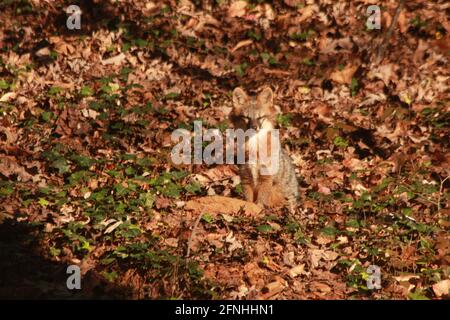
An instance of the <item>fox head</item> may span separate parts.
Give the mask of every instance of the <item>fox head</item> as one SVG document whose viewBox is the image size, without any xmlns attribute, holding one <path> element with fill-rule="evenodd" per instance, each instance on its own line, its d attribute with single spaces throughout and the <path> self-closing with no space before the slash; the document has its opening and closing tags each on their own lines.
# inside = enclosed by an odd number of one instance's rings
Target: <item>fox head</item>
<svg viewBox="0 0 450 320">
<path fill-rule="evenodd" d="M 272 130 L 275 126 L 276 120 L 276 116 L 280 113 L 278 108 L 273 103 L 273 91 L 267 86 L 262 92 L 255 96 L 249 96 L 242 88 L 238 87 L 233 90 L 233 109 L 231 113 L 230 118 L 236 129 L 243 129 L 244 131 L 248 129 L 253 129 L 257 131 L 261 129 Z"/>
</svg>

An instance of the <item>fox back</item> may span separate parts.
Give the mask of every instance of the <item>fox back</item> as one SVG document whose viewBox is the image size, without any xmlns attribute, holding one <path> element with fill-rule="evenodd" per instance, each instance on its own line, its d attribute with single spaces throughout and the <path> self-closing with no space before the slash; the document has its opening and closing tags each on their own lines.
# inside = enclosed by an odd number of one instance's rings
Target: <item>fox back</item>
<svg viewBox="0 0 450 320">
<path fill-rule="evenodd" d="M 238 87 L 233 92 L 233 109 L 230 115 L 230 119 L 233 124 L 235 129 L 241 129 L 245 131 L 251 129 L 255 130 L 256 135 L 249 139 L 267 139 L 265 155 L 267 154 L 277 161 L 276 165 L 277 169 L 270 174 L 262 174 L 262 170 L 264 166 L 259 157 L 255 163 L 246 163 L 239 166 L 239 173 L 244 194 L 247 201 L 255 202 L 265 207 L 275 208 L 288 204 L 291 210 L 295 209 L 298 199 L 298 184 L 294 167 L 290 158 L 286 152 L 280 148 L 276 149 L 276 154 L 271 155 L 272 150 L 271 131 L 275 129 L 276 125 L 276 118 L 280 111 L 273 103 L 273 91 L 269 88 L 265 88 L 258 96 L 248 96 L 245 91 Z M 245 150 L 248 151 L 248 145 L 251 141 L 246 140 Z"/>
</svg>

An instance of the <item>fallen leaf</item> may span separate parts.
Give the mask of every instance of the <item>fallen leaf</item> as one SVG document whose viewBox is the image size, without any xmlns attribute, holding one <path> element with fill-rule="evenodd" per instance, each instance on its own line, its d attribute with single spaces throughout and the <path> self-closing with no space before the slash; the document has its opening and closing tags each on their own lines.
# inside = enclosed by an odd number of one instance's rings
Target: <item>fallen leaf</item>
<svg viewBox="0 0 450 320">
<path fill-rule="evenodd" d="M 238 1 L 234 1 L 231 5 L 228 10 L 228 16 L 231 17 L 241 17 L 245 15 L 246 13 L 247 2 L 242 0 Z"/>
<path fill-rule="evenodd" d="M 251 45 L 253 42 L 253 40 L 249 39 L 245 40 L 243 40 L 239 42 L 236 46 L 231 49 L 230 52 L 234 52 L 239 49 L 246 46 Z"/>
<path fill-rule="evenodd" d="M 126 57 L 124 53 L 121 53 L 113 57 L 109 58 L 105 60 L 103 60 L 100 62 L 104 65 L 109 65 L 113 64 L 115 65 L 119 65 L 124 61 Z"/>
<path fill-rule="evenodd" d="M 331 292 L 331 287 L 326 284 L 325 284 L 321 282 L 317 282 L 317 281 L 310 284 L 310 290 L 314 292 L 316 291 L 323 293 L 327 293 Z"/>
<path fill-rule="evenodd" d="M 290 277 L 291 276 L 293 278 L 297 277 L 299 275 L 307 275 L 307 271 L 306 273 L 304 269 L 305 265 L 306 264 L 300 264 L 290 269 L 288 273 Z"/>
<path fill-rule="evenodd" d="M 354 65 L 348 65 L 342 70 L 335 71 L 330 75 L 330 79 L 340 84 L 350 84 L 352 80 L 353 76 L 358 68 L 358 66 Z"/>
<path fill-rule="evenodd" d="M 17 94 L 14 92 L 9 92 L 7 93 L 2 96 L 1 95 L 0 102 L 9 102 L 14 99 L 15 99 Z"/>
<path fill-rule="evenodd" d="M 20 179 L 18 180 L 25 182 L 32 180 L 33 176 L 26 171 L 24 167 L 17 163 L 17 161 L 14 157 L 4 156 L 0 155 L 0 173 L 4 175 L 8 178 L 14 176 L 12 175 L 17 175 Z"/>
<path fill-rule="evenodd" d="M 417 275 L 413 274 L 406 274 L 402 275 L 394 277 L 395 280 L 399 282 L 409 282 L 409 280 L 414 279 L 419 279 L 421 278 Z"/>
<path fill-rule="evenodd" d="M 108 227 L 104 232 L 106 234 L 108 234 L 112 232 L 117 228 L 124 222 L 120 220 L 118 221 L 117 221 Z"/>
<path fill-rule="evenodd" d="M 164 243 L 169 246 L 172 247 L 178 247 L 178 239 L 176 238 L 168 238 L 164 240 Z"/>
<path fill-rule="evenodd" d="M 438 282 L 432 286 L 433 290 L 437 297 L 448 296 L 450 293 L 450 280 L 448 279 L 447 279 L 439 282 Z"/>
</svg>

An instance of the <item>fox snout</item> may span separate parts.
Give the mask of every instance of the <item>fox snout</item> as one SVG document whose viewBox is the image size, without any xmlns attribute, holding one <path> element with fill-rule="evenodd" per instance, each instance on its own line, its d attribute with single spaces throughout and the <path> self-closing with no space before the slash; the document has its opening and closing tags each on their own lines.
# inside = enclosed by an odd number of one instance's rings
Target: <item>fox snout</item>
<svg viewBox="0 0 450 320">
<path fill-rule="evenodd" d="M 255 119 L 251 119 L 249 125 L 250 129 L 258 130 L 260 126 L 258 121 Z"/>
</svg>

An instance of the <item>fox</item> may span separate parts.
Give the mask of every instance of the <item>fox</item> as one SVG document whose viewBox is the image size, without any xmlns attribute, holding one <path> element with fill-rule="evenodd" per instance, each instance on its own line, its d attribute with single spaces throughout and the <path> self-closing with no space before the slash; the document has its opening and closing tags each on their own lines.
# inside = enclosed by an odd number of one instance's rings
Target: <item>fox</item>
<svg viewBox="0 0 450 320">
<path fill-rule="evenodd" d="M 273 209 L 287 206 L 291 212 L 295 212 L 299 200 L 298 183 L 294 166 L 290 157 L 283 148 L 278 148 L 276 155 L 270 154 L 275 159 L 277 170 L 263 174 L 262 170 L 264 165 L 258 156 L 256 162 L 239 164 L 239 173 L 243 193 L 246 200 L 257 204 L 264 208 L 269 208 Z M 233 91 L 232 96 L 233 108 L 229 115 L 229 119 L 235 130 L 240 129 L 244 131 L 251 129 L 255 130 L 256 139 L 260 138 L 267 139 L 267 151 L 271 153 L 271 145 L 270 134 L 276 127 L 276 118 L 281 112 L 278 106 L 274 105 L 274 93 L 270 87 L 264 87 L 262 91 L 257 95 L 249 95 L 240 87 L 236 87 Z M 247 154 L 251 138 L 244 141 L 244 149 Z M 262 134 L 267 136 L 261 137 Z"/>
</svg>

